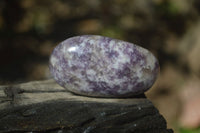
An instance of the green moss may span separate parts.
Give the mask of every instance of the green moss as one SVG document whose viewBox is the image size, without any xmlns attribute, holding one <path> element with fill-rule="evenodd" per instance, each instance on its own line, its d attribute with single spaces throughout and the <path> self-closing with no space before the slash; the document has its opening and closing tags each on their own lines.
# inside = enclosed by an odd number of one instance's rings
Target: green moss
<svg viewBox="0 0 200 133">
<path fill-rule="evenodd" d="M 200 128 L 195 129 L 191 129 L 181 128 L 180 131 L 180 133 L 200 133 Z"/>
<path fill-rule="evenodd" d="M 120 29 L 116 27 L 118 26 L 109 26 L 111 27 L 106 27 L 101 31 L 101 35 L 104 36 L 106 36 L 114 38 L 123 39 L 123 31 Z"/>
</svg>

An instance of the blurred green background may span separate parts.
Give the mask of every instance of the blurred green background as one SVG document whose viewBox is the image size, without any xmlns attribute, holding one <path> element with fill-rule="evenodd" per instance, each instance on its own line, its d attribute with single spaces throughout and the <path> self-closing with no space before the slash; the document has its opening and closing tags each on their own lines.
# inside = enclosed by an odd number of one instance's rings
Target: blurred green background
<svg viewBox="0 0 200 133">
<path fill-rule="evenodd" d="M 168 127 L 174 129 L 178 133 L 200 133 L 200 51 L 200 0 L 72 0 L 0 0 L 0 84 L 6 84 L 51 78 L 48 68 L 48 64 L 49 56 L 56 45 L 60 42 L 72 36 L 86 34 L 96 34 L 120 39 L 134 43 L 146 48 L 153 52 L 160 62 L 161 70 L 160 76 L 151 90 L 146 93 L 147 97 L 151 100 L 167 120 Z"/>
</svg>

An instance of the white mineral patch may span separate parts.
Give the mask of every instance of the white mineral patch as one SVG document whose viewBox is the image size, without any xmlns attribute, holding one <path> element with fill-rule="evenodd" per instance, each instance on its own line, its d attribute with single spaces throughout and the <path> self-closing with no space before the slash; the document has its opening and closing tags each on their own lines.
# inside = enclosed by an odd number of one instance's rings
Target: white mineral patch
<svg viewBox="0 0 200 133">
<path fill-rule="evenodd" d="M 55 67 L 57 65 L 58 61 L 57 57 L 53 56 L 51 56 L 50 61 L 52 66 Z"/>
<path fill-rule="evenodd" d="M 67 49 L 68 52 L 73 52 L 77 50 L 79 48 L 76 46 L 74 46 Z M 63 49 L 65 50 L 63 52 L 65 53 L 66 52 L 65 47 Z"/>
<path fill-rule="evenodd" d="M 153 55 L 153 53 L 152 55 L 149 51 L 147 55 L 145 56 L 147 56 L 146 61 L 147 61 L 146 65 L 147 63 L 150 68 L 150 70 L 153 70 L 155 66 L 156 59 Z"/>
</svg>

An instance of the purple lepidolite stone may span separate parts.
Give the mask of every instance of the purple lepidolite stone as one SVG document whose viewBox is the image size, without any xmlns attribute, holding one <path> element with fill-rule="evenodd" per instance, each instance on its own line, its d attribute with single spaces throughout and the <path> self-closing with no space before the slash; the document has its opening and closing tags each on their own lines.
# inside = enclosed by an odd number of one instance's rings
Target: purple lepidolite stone
<svg viewBox="0 0 200 133">
<path fill-rule="evenodd" d="M 152 86 L 155 81 L 159 71 L 159 65 L 157 60 L 152 53 L 145 49 L 134 44 L 120 40 L 110 38 L 96 35 L 84 35 L 70 38 L 62 42 L 54 49 L 52 54 L 50 58 L 50 70 L 58 84 L 59 84 L 68 90 L 74 93 L 82 95 L 100 97 L 127 97 L 145 92 L 147 90 Z"/>
</svg>

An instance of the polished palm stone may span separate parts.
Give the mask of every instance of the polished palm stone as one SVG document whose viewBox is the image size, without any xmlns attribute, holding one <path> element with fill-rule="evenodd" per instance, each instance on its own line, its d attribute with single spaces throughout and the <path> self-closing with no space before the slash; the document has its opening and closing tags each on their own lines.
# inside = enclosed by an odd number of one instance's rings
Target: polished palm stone
<svg viewBox="0 0 200 133">
<path fill-rule="evenodd" d="M 159 71 L 159 65 L 157 59 L 148 50 L 134 44 L 120 40 L 110 38 L 96 35 L 84 35 L 70 38 L 62 42 L 54 49 L 50 58 L 50 70 L 56 82 L 68 90 L 76 94 L 88 96 L 103 97 L 128 97 L 139 94 L 143 93 L 151 87 L 155 81 Z"/>
</svg>

